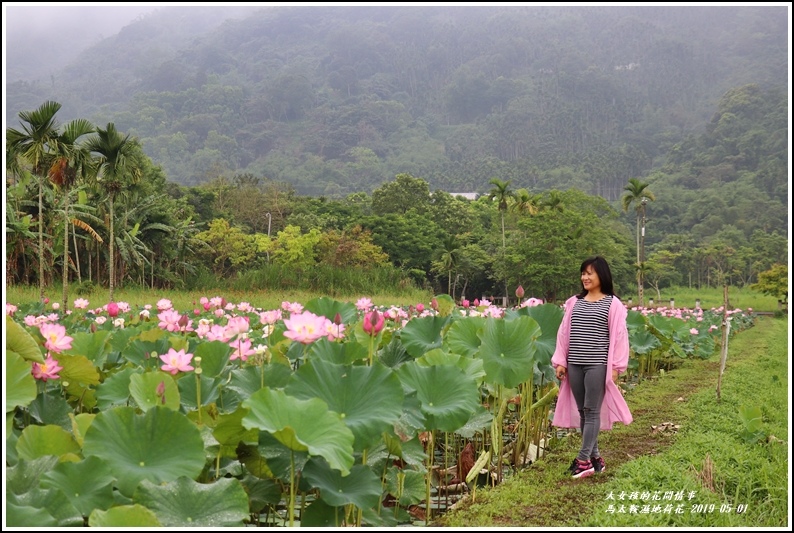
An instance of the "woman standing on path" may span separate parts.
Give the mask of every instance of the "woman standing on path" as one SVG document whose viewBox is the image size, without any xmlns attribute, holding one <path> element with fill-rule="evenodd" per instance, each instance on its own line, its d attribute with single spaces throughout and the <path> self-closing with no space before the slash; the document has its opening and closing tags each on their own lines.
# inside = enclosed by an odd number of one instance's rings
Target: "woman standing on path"
<svg viewBox="0 0 794 533">
<path fill-rule="evenodd" d="M 597 441 L 599 430 L 610 430 L 614 422 L 631 423 L 632 416 L 620 390 L 616 384 L 618 375 L 626 371 L 629 357 L 629 345 L 626 321 L 627 309 L 614 293 L 611 272 L 605 258 L 598 256 L 585 260 L 580 267 L 582 291 L 565 302 L 563 319 L 558 331 L 556 349 L 551 362 L 561 383 L 552 425 L 567 428 L 581 428 L 582 444 L 578 455 L 571 464 L 570 471 L 573 478 L 584 477 L 605 470 L 605 463 L 599 452 Z"/>
</svg>

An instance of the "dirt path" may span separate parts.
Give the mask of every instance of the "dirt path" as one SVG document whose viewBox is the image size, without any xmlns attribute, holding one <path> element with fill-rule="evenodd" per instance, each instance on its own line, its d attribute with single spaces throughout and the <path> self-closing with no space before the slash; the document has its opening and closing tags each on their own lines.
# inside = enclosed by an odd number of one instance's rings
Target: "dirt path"
<svg viewBox="0 0 794 533">
<path fill-rule="evenodd" d="M 633 423 L 627 426 L 617 424 L 612 431 L 603 431 L 599 437 L 599 448 L 606 462 L 606 472 L 581 480 L 572 479 L 563 474 L 578 450 L 581 440 L 580 435 L 572 435 L 547 452 L 541 461 L 507 479 L 505 483 L 490 490 L 487 495 L 475 494 L 474 504 L 470 494 L 454 508 L 431 524 L 442 527 L 454 527 L 461 521 L 469 526 L 520 527 L 574 527 L 593 512 L 593 502 L 603 503 L 604 491 L 600 486 L 611 478 L 616 467 L 637 457 L 657 454 L 674 443 L 676 430 L 664 423 L 679 424 L 684 417 L 682 409 L 691 395 L 705 389 L 716 390 L 719 368 L 718 356 L 708 361 L 688 360 L 659 379 L 645 380 L 625 396 L 634 417 Z M 488 524 L 475 523 L 484 519 L 483 515 L 487 516 Z"/>
</svg>

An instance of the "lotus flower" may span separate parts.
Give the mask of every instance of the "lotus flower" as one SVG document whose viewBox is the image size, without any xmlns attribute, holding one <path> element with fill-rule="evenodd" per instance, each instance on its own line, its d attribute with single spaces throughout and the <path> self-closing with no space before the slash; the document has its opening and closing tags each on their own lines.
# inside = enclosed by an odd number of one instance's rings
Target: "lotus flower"
<svg viewBox="0 0 794 533">
<path fill-rule="evenodd" d="M 385 322 L 384 315 L 375 310 L 373 310 L 365 315 L 363 323 L 363 328 L 366 333 L 371 336 L 375 336 L 383 329 Z"/>
<path fill-rule="evenodd" d="M 57 324 L 44 323 L 40 325 L 40 333 L 45 338 L 45 342 L 44 346 L 49 350 L 58 353 L 71 348 L 72 337 L 66 335 L 66 329 L 64 326 Z"/>
<path fill-rule="evenodd" d="M 42 364 L 34 362 L 32 366 L 32 374 L 35 378 L 45 382 L 49 379 L 60 379 L 58 372 L 64 368 L 58 365 L 58 361 L 53 359 L 49 353 L 44 363 Z"/>
<path fill-rule="evenodd" d="M 165 364 L 161 365 L 161 369 L 175 375 L 180 371 L 184 372 L 193 370 L 194 368 L 189 364 L 193 358 L 193 354 L 184 352 L 186 350 L 181 350 L 177 351 L 172 348 L 170 348 L 168 353 L 160 356 L 160 358 Z"/>
</svg>

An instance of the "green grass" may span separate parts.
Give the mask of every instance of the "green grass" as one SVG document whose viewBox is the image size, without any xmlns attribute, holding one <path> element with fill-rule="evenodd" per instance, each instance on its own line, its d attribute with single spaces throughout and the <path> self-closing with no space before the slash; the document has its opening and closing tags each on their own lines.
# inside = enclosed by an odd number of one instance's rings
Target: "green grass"
<svg viewBox="0 0 794 533">
<path fill-rule="evenodd" d="M 646 287 L 644 295 L 645 302 L 647 307 L 650 298 L 654 298 L 654 306 L 669 306 L 671 297 L 674 301 L 675 307 L 694 308 L 697 299 L 700 299 L 700 306 L 704 309 L 716 308 L 723 305 L 723 288 L 703 288 L 699 289 L 683 287 L 675 287 L 662 289 L 659 296 L 654 289 Z M 747 288 L 729 287 L 728 298 L 731 306 L 745 310 L 750 307 L 756 312 L 775 312 L 778 308 L 777 298 Z M 638 298 L 636 294 L 621 295 L 624 300 L 633 297 L 635 306 Z"/>
<path fill-rule="evenodd" d="M 780 527 L 788 525 L 789 448 L 788 327 L 786 320 L 759 318 L 756 325 L 731 338 L 719 401 L 716 392 L 719 369 L 718 353 L 709 360 L 688 360 L 679 368 L 640 385 L 625 396 L 634 416 L 634 423 L 600 433 L 599 446 L 608 466 L 605 473 L 574 481 L 564 472 L 582 443 L 578 434 L 554 441 L 543 459 L 493 488 L 478 489 L 474 501 L 470 497 L 438 519 L 437 525 L 451 527 L 493 526 L 498 527 Z M 758 439 L 744 440 L 746 423 L 740 414 L 740 408 L 758 406 L 762 414 Z M 627 512 L 630 505 L 662 504 L 662 512 L 632 513 L 609 512 L 610 503 L 618 511 L 620 493 L 637 495 L 634 501 L 624 500 Z M 659 426 L 665 421 L 680 425 L 678 432 L 654 432 L 650 426 Z M 683 500 L 651 500 L 656 490 L 663 499 L 666 493 L 683 493 Z M 683 514 L 663 513 L 665 504 L 682 505 Z M 748 506 L 743 514 L 735 511 L 739 504 Z"/>
<path fill-rule="evenodd" d="M 370 298 L 374 304 L 386 306 L 395 305 L 401 306 L 414 305 L 420 302 L 428 306 L 433 296 L 430 292 L 413 289 L 408 289 L 399 294 L 382 293 L 378 294 L 340 294 L 332 296 L 326 293 L 322 293 L 293 290 L 278 291 L 230 289 L 210 289 L 205 291 L 193 290 L 154 290 L 138 288 L 123 288 L 114 290 L 114 300 L 118 302 L 124 301 L 130 304 L 133 308 L 147 304 L 155 305 L 162 298 L 169 299 L 178 311 L 190 311 L 197 305 L 202 295 L 209 298 L 217 296 L 223 297 L 229 302 L 236 304 L 245 301 L 256 307 L 266 310 L 280 308 L 282 301 L 298 302 L 303 304 L 315 298 L 325 296 L 341 301 L 354 303 L 361 297 Z M 6 286 L 5 301 L 15 305 L 35 303 L 39 300 L 39 287 L 21 286 Z M 70 308 L 76 298 L 88 299 L 90 307 L 99 307 L 108 303 L 108 288 L 95 288 L 86 293 L 81 293 L 76 290 L 70 290 L 68 300 Z M 50 301 L 50 306 L 55 302 L 61 303 L 62 291 L 60 287 L 50 287 L 45 290 L 45 295 Z"/>
</svg>

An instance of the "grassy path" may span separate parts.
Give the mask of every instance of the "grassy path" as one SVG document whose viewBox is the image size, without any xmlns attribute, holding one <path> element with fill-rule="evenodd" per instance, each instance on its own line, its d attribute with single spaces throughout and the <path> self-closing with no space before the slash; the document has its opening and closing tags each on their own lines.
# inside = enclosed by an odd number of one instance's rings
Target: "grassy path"
<svg viewBox="0 0 794 533">
<path fill-rule="evenodd" d="M 790 383 L 788 349 L 788 324 L 784 319 L 760 318 L 756 325 L 735 335 L 730 341 L 728 359 L 722 381 L 720 402 L 716 397 L 719 363 L 719 353 L 707 361 L 690 361 L 654 380 L 644 382 L 625 397 L 634 415 L 634 423 L 601 433 L 598 444 L 606 463 L 606 472 L 576 481 L 564 472 L 580 446 L 580 436 L 573 435 L 557 442 L 539 462 L 513 476 L 497 487 L 477 490 L 473 501 L 470 495 L 454 509 L 444 514 L 432 525 L 444 527 L 778 527 L 791 526 L 788 502 L 789 471 Z M 757 434 L 748 430 L 746 409 L 759 408 Z M 666 421 L 678 425 L 678 430 L 653 431 Z"/>
</svg>

